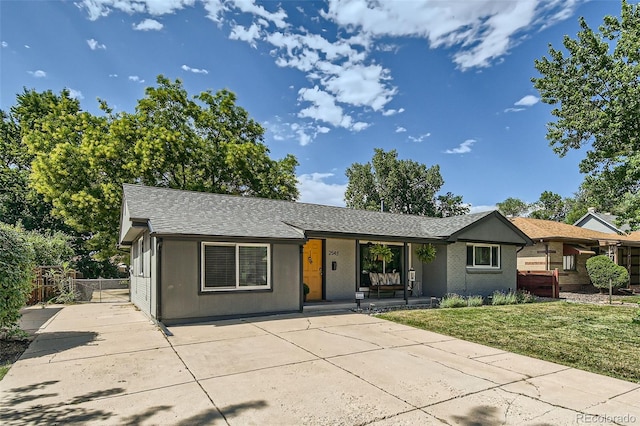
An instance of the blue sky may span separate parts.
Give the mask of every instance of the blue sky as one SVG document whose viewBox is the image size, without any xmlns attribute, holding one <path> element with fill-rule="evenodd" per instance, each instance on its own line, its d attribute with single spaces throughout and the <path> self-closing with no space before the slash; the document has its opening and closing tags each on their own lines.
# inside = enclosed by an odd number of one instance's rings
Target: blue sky
<svg viewBox="0 0 640 426">
<path fill-rule="evenodd" d="M 353 163 L 370 161 L 374 148 L 397 149 L 400 158 L 440 166 L 445 183 L 441 191 L 461 195 L 474 211 L 487 209 L 511 196 L 533 203 L 545 189 L 570 197 L 582 181 L 577 165 L 584 152 L 573 152 L 561 159 L 553 153 L 545 138 L 545 124 L 552 119 L 550 106 L 540 103 L 530 78 L 537 75 L 533 60 L 547 54 L 549 43 L 560 48 L 563 35 L 576 36 L 579 16 L 584 16 L 593 29 L 601 25 L 604 15 L 619 15 L 620 3 L 614 0 L 424 1 L 331 0 L 327 1 L 172 0 L 0 1 L 0 108 L 8 110 L 23 87 L 59 91 L 66 87 L 80 99 L 83 109 L 99 114 L 97 98 L 105 99 L 117 111 L 131 111 L 158 74 L 181 79 L 190 94 L 226 88 L 236 93 L 238 103 L 267 128 L 265 140 L 275 159 L 291 153 L 299 159 L 298 176 L 302 201 L 344 206 L 345 170 Z"/>
</svg>

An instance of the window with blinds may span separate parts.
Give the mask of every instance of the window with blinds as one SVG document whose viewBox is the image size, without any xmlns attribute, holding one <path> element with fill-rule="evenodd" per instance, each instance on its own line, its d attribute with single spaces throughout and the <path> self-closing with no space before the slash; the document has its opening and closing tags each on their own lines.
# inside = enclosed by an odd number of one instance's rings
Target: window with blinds
<svg viewBox="0 0 640 426">
<path fill-rule="evenodd" d="M 245 290 L 270 288 L 270 252 L 269 245 L 220 243 L 202 243 L 202 291 L 230 290 L 241 289 Z"/>
</svg>

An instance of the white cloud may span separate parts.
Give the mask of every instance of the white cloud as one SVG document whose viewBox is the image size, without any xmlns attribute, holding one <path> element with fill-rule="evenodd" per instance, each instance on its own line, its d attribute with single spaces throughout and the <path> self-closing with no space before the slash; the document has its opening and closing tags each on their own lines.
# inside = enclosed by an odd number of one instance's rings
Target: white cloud
<svg viewBox="0 0 640 426">
<path fill-rule="evenodd" d="M 357 122 L 353 124 L 351 128 L 353 131 L 358 132 L 370 127 L 371 124 L 370 123 L 362 122 Z"/>
<path fill-rule="evenodd" d="M 397 127 L 395 131 L 396 133 L 400 133 L 407 132 L 407 129 L 401 126 Z"/>
<path fill-rule="evenodd" d="M 102 17 L 108 16 L 112 10 L 117 10 L 128 14 L 141 13 L 147 13 L 154 16 L 157 16 L 174 13 L 176 11 L 195 4 L 195 0 L 82 0 L 74 4 L 78 7 L 87 11 L 90 20 L 96 20 Z"/>
<path fill-rule="evenodd" d="M 525 110 L 524 108 L 517 108 L 509 107 L 511 108 L 507 108 L 503 111 L 506 113 L 513 112 L 519 112 Z"/>
<path fill-rule="evenodd" d="M 384 82 L 389 79 L 389 71 L 378 65 L 359 65 L 345 66 L 337 73 L 332 76 L 324 78 L 322 81 L 324 87 L 335 96 L 338 101 L 347 104 L 357 106 L 366 106 L 370 107 L 375 111 L 381 110 L 385 104 L 389 102 L 398 91 L 394 88 L 388 87 Z"/>
<path fill-rule="evenodd" d="M 109 77 L 112 78 L 117 78 L 118 76 L 118 74 L 109 74 Z"/>
<path fill-rule="evenodd" d="M 408 136 L 408 139 L 412 141 L 412 142 L 416 142 L 418 143 L 422 142 L 427 138 L 431 136 L 431 133 L 426 133 L 416 137 L 412 136 Z"/>
<path fill-rule="evenodd" d="M 25 45 L 23 46 L 27 49 L 28 49 L 32 48 L 28 45 Z"/>
<path fill-rule="evenodd" d="M 325 29 L 314 31 L 299 25 L 291 26 L 287 13 L 279 3 L 253 0 L 79 0 L 78 4 L 93 21 L 116 10 L 130 14 L 145 14 L 156 16 L 173 13 L 197 3 L 203 7 L 206 17 L 228 30 L 229 39 L 246 42 L 256 49 L 261 42 L 266 44 L 277 66 L 295 69 L 303 73 L 311 85 L 298 91 L 299 109 L 297 115 L 302 125 L 299 138 L 301 143 L 309 143 L 314 134 L 313 125 L 324 124 L 356 131 L 367 128 L 372 119 L 361 115 L 375 113 L 390 116 L 401 113 L 404 109 L 384 109 L 398 94 L 388 66 L 373 56 L 375 52 L 387 52 L 399 49 L 394 39 L 421 38 L 431 48 L 449 49 L 453 62 L 462 70 L 487 67 L 502 61 L 529 31 L 535 31 L 571 16 L 580 0 L 546 0 L 500 1 L 495 0 L 453 1 L 432 0 L 414 1 L 327 0 L 317 16 L 310 16 L 313 27 L 323 27 L 322 18 L 338 26 L 340 31 L 332 35 Z M 365 117 L 357 122 L 353 119 L 356 115 Z"/>
<path fill-rule="evenodd" d="M 316 120 L 323 121 L 337 127 L 351 128 L 353 122 L 352 118 L 344 113 L 343 109 L 336 104 L 335 98 L 315 85 L 314 89 L 303 88 L 298 91 L 300 101 L 310 102 L 312 105 L 301 110 L 297 115 L 302 118 L 310 118 Z"/>
<path fill-rule="evenodd" d="M 260 26 L 254 23 L 248 28 L 238 25 L 234 25 L 229 36 L 230 39 L 244 41 L 250 44 L 253 48 L 257 48 L 256 40 L 260 38 Z"/>
<path fill-rule="evenodd" d="M 255 4 L 253 0 L 235 0 L 233 3 L 236 8 L 245 13 L 253 14 L 253 15 L 264 19 L 275 24 L 276 27 L 281 29 L 289 27 L 286 21 L 287 15 L 285 11 L 279 8 L 276 12 L 269 12 L 261 6 Z"/>
<path fill-rule="evenodd" d="M 145 81 L 145 80 L 140 78 L 139 76 L 135 75 L 130 75 L 132 76 L 128 76 L 128 80 L 135 82 L 142 83 L 146 82 Z"/>
<path fill-rule="evenodd" d="M 8 47 L 8 43 L 4 41 L 2 41 L 1 44 L 2 48 L 4 48 Z"/>
<path fill-rule="evenodd" d="M 70 88 L 68 88 L 70 97 L 75 99 L 80 100 L 84 99 L 84 97 L 81 91 Z"/>
<path fill-rule="evenodd" d="M 309 174 L 304 174 L 297 177 L 298 183 L 298 189 L 300 192 L 300 202 L 338 206 L 345 207 L 344 194 L 346 190 L 347 184 L 332 184 L 324 182 L 326 179 L 334 176 L 334 173 L 313 173 Z"/>
<path fill-rule="evenodd" d="M 501 1 L 467 1 L 445 2 L 440 0 L 414 1 L 390 1 L 372 2 L 368 0 L 329 0 L 328 10 L 322 14 L 350 32 L 362 32 L 377 38 L 390 37 L 417 37 L 426 39 L 432 48 L 446 47 L 458 49 L 452 59 L 462 69 L 488 66 L 495 60 L 508 53 L 511 48 L 516 45 L 523 30 L 548 24 L 548 18 L 555 22 L 570 17 L 577 4 L 577 0 L 536 0 L 507 2 Z"/>
<path fill-rule="evenodd" d="M 448 150 L 445 151 L 446 154 L 463 154 L 471 152 L 472 148 L 471 150 L 472 145 L 477 141 L 473 139 L 469 139 L 467 140 L 466 140 L 457 147 L 452 149 Z"/>
<path fill-rule="evenodd" d="M 156 20 L 147 18 L 137 24 L 133 24 L 133 29 L 139 31 L 158 31 L 164 28 L 163 24 Z"/>
<path fill-rule="evenodd" d="M 532 95 L 528 95 L 515 102 L 514 105 L 519 106 L 532 106 L 539 102 L 539 98 L 537 97 Z"/>
<path fill-rule="evenodd" d="M 494 205 L 483 205 L 473 206 L 474 205 L 470 206 L 470 213 L 478 213 L 490 211 L 497 210 L 497 207 Z"/>
<path fill-rule="evenodd" d="M 106 49 L 106 46 L 103 44 L 101 44 L 96 40 L 92 38 L 88 40 L 86 40 L 86 41 L 92 51 L 93 50 L 102 49 L 102 50 Z"/>
<path fill-rule="evenodd" d="M 37 70 L 35 71 L 27 71 L 28 73 L 34 77 L 39 78 L 43 78 L 47 76 L 46 72 L 42 70 Z"/>
<path fill-rule="evenodd" d="M 402 113 L 406 110 L 404 108 L 400 108 L 398 109 L 391 109 L 383 111 L 382 114 L 384 116 L 391 116 Z"/>
<path fill-rule="evenodd" d="M 207 74 L 209 73 L 208 70 L 204 69 L 192 68 L 186 65 L 182 65 L 181 68 L 181 69 L 185 71 L 194 73 L 199 74 Z"/>
<path fill-rule="evenodd" d="M 281 117 L 276 117 L 275 122 L 265 122 L 264 126 L 272 136 L 274 140 L 279 141 L 295 140 L 300 146 L 305 146 L 313 142 L 319 134 L 326 134 L 330 132 L 331 128 L 325 126 L 315 125 L 309 123 L 299 122 L 294 123 L 286 122 L 282 122 Z"/>
</svg>

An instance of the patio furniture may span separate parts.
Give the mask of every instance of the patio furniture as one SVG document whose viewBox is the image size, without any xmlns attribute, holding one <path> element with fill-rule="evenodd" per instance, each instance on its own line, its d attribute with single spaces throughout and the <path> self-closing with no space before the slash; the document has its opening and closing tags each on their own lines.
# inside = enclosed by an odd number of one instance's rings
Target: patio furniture
<svg viewBox="0 0 640 426">
<path fill-rule="evenodd" d="M 398 272 L 384 273 L 379 273 L 371 272 L 369 273 L 371 284 L 370 288 L 370 292 L 377 292 L 377 298 L 380 299 L 380 292 L 392 292 L 395 298 L 395 291 L 403 291 L 405 287 L 401 284 L 400 275 Z"/>
</svg>

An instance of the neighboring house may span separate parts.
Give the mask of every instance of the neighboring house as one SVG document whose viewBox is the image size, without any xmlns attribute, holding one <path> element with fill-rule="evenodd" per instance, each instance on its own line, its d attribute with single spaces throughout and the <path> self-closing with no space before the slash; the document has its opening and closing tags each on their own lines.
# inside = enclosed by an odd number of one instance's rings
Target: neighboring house
<svg viewBox="0 0 640 426">
<path fill-rule="evenodd" d="M 589 257 L 598 254 L 607 254 L 616 262 L 627 267 L 627 256 L 622 256 L 631 246 L 635 250 L 639 249 L 640 241 L 628 236 L 624 236 L 613 233 L 606 233 L 553 221 L 519 217 L 510 219 L 516 226 L 535 242 L 533 246 L 525 248 L 518 252 L 517 267 L 519 271 L 551 271 L 555 269 L 559 269 L 559 283 L 561 291 L 569 291 L 580 290 L 591 285 L 586 268 L 586 262 Z M 634 267 L 630 269 L 631 285 L 637 284 L 639 270 L 636 262 Z"/>
<path fill-rule="evenodd" d="M 574 223 L 575 226 L 605 233 L 614 233 L 624 235 L 630 232 L 630 228 L 628 224 L 617 225 L 617 216 L 606 213 L 597 213 L 594 208 L 589 208 L 587 213 Z"/>
<path fill-rule="evenodd" d="M 628 224 L 617 225 L 617 216 L 606 213 L 597 213 L 594 208 L 589 208 L 587 213 L 577 221 L 574 225 L 587 229 L 605 232 L 615 233 L 620 235 L 620 243 L 616 252 L 616 257 L 617 263 L 627 268 L 630 275 L 630 285 L 635 286 L 640 285 L 640 231 L 632 232 Z"/>
<path fill-rule="evenodd" d="M 302 283 L 310 287 L 309 300 L 353 300 L 358 289 L 366 290 L 369 283 L 368 271 L 399 273 L 401 283 L 407 287 L 411 269 L 416 272 L 415 293 L 438 298 L 449 292 L 487 295 L 496 290 L 516 290 L 516 251 L 533 242 L 497 211 L 444 218 L 430 218 L 257 198 L 194 192 L 124 184 L 119 237 L 120 245 L 131 249 L 131 299 L 139 308 L 158 321 L 173 323 L 224 317 L 301 311 L 303 307 Z M 368 251 L 373 244 L 385 244 L 391 248 L 394 259 L 373 264 Z M 426 243 L 432 243 L 437 249 L 436 259 L 427 265 L 417 260 L 416 249 Z"/>
</svg>

